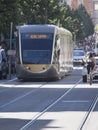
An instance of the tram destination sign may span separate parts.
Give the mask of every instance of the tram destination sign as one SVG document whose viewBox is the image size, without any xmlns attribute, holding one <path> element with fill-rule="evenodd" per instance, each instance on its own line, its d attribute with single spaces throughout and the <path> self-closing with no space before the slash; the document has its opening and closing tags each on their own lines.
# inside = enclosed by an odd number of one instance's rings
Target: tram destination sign
<svg viewBox="0 0 98 130">
<path fill-rule="evenodd" d="M 52 34 L 48 33 L 49 34 L 26 34 L 28 33 L 22 35 L 22 37 L 26 39 L 52 39 Z"/>
<path fill-rule="evenodd" d="M 29 38 L 34 39 L 45 39 L 49 37 L 45 34 L 37 34 L 39 35 L 35 34 L 33 34 L 29 36 L 31 37 Z"/>
</svg>

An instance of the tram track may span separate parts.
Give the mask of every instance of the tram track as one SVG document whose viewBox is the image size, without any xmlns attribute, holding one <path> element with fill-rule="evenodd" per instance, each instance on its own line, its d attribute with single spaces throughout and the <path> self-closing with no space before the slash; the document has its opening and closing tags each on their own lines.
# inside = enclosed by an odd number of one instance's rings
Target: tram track
<svg viewBox="0 0 98 130">
<path fill-rule="evenodd" d="M 81 83 L 81 78 L 78 82 L 69 89 L 66 91 L 58 98 L 50 104 L 40 112 L 39 112 L 27 123 L 22 127 L 18 130 L 28 130 L 31 125 L 33 125 L 33 122 L 34 124 L 37 120 L 39 118 L 48 110 L 52 107 L 57 103 L 64 97 L 73 89 L 79 84 L 80 81 Z"/>
<path fill-rule="evenodd" d="M 10 101 L 5 103 L 2 105 L 0 105 L 0 109 L 1 109 L 19 100 L 34 92 L 38 90 L 46 84 L 48 83 L 46 82 L 40 85 L 36 88 L 31 91 L 29 91 L 22 95 L 17 97 L 17 98 L 14 99 Z M 12 86 L 10 85 L 11 86 L 0 91 L 0 94 L 6 92 L 10 90 L 8 89 L 17 88 L 17 86 L 24 85 L 25 85 L 25 82 L 19 82 L 13 85 L 12 83 Z M 0 87 L 2 87 L 6 86 L 6 85 L 5 81 L 4 83 L 0 83 L 3 85 L 0 85 Z M 8 84 L 7 83 L 7 85 L 8 85 Z"/>
<path fill-rule="evenodd" d="M 24 81 L 20 82 L 22 81 L 16 82 L 13 83 L 14 79 L 10 80 L 5 81 L 7 82 L 4 81 L 0 83 L 0 88 L 2 88 L 2 90 L 0 90 L 0 94 L 4 93 L 5 92 L 9 91 L 9 89 L 16 88 L 21 85 L 25 85 L 26 82 L 22 82 Z M 8 105 L 9 105 L 23 98 L 36 91 L 43 87 L 44 85 L 50 83 L 48 82 L 43 82 L 45 83 L 41 82 L 44 83 L 38 86 L 38 87 L 31 91 L 26 92 L 25 94 L 21 95 L 18 97 L 8 102 L 3 104 L 4 105 L 0 105 L 0 109 L 1 109 L 7 106 Z M 60 82 L 62 80 L 61 78 Z M 78 83 L 77 81 L 76 85 Z M 79 82 L 80 82 L 80 81 L 79 80 Z M 28 82 L 27 81 L 27 83 L 28 83 Z M 38 83 L 37 82 L 37 84 L 38 84 Z M 75 86 L 75 85 L 74 84 L 74 86 Z M 74 88 L 74 87 L 73 86 L 73 88 Z M 70 91 L 70 90 L 69 89 L 69 91 Z M 67 92 L 68 94 L 68 91 Z"/>
<path fill-rule="evenodd" d="M 79 80 L 73 87 L 69 89 L 62 95 L 58 98 L 52 103 L 43 110 L 35 115 L 32 119 L 31 121 L 30 121 L 21 128 L 18 130 L 29 130 L 29 127 L 33 125 L 41 116 L 44 116 L 42 115 L 46 112 L 57 103 L 70 92 L 71 92 L 71 90 L 75 88 L 76 86 L 77 88 L 78 83 L 82 80 Z M 89 121 L 89 120 L 91 117 L 92 113 L 94 110 L 98 102 L 98 93 L 92 101 L 84 117 L 83 118 L 82 122 L 81 122 L 79 127 L 78 130 L 88 130 L 86 129 L 85 128 L 85 127 Z"/>
<path fill-rule="evenodd" d="M 22 83 L 18 82 L 17 82 L 13 84 L 12 82 L 12 84 L 10 83 L 14 80 L 11 80 L 7 81 L 6 82 L 4 81 L 0 83 L 0 89 L 2 88 L 4 90 L 0 90 L 0 94 L 1 93 L 5 92 L 5 91 L 9 90 L 9 89 L 21 84 L 24 84 L 21 82 Z"/>
<path fill-rule="evenodd" d="M 30 112 L 32 112 L 32 115 L 29 120 L 28 120 L 23 124 L 18 128 L 20 129 L 14 129 L 17 130 L 29 130 L 33 129 L 31 127 L 35 125 L 36 122 L 42 118 L 43 118 L 44 114 L 45 114 L 56 105 L 60 102 L 62 102 L 66 103 L 67 101 L 70 102 L 72 100 L 67 100 L 66 102 L 66 100 L 61 101 L 63 98 L 66 99 L 65 97 L 66 97 L 72 93 L 70 92 L 74 92 L 72 91 L 77 88 L 78 90 L 79 86 L 79 82 L 80 84 L 82 79 L 78 80 L 79 81 L 75 83 L 74 81 L 75 75 L 73 79 L 74 84 L 71 84 L 70 82 L 70 89 L 68 86 L 66 90 L 66 87 L 64 87 L 62 92 L 64 93 L 60 93 L 59 96 L 57 96 L 54 100 L 53 97 L 51 103 L 50 101 L 46 104 L 40 108 L 35 111 L 35 109 L 32 109 Z M 29 82 L 19 82 L 19 86 L 20 84 L 21 83 L 22 86 L 23 83 L 24 88 L 25 86 L 24 85 L 27 84 L 26 86 L 27 92 L 25 90 L 25 94 L 22 93 L 21 95 L 16 98 L 15 98 L 12 100 L 2 105 L 0 105 L 0 108 L 1 112 L 6 112 L 7 109 L 3 111 L 2 107 L 3 108 L 7 108 L 5 107 L 9 108 L 9 106 L 14 104 L 14 105 L 18 103 L 22 98 L 22 103 L 24 98 L 25 99 L 28 98 L 29 95 L 32 95 L 32 98 L 33 96 L 35 100 L 36 98 L 35 94 L 39 93 L 42 87 L 42 92 L 44 89 L 44 92 L 46 91 L 45 88 L 49 87 L 47 85 L 51 86 L 51 82 L 49 83 L 50 82 L 45 82 L 41 84 L 37 82 L 37 84 L 37 87 L 34 87 L 34 84 L 36 84 L 36 83 L 30 83 L 29 85 Z M 90 118 L 94 109 L 95 108 L 98 101 L 98 95 L 96 95 L 95 99 L 93 96 L 93 99 L 90 104 L 88 109 L 87 110 L 86 115 L 85 113 L 81 119 L 80 118 L 81 122 L 82 123 L 78 122 L 80 123 L 77 125 L 78 130 L 86 130 L 85 127 L 87 124 L 88 121 L 89 123 L 89 118 Z M 33 86 L 34 89 L 31 89 L 31 87 L 29 86 L 31 90 L 27 89 L 27 86 L 32 84 Z M 65 82 L 62 78 L 60 81 L 60 84 L 63 82 L 64 84 Z M 69 77 L 66 79 L 67 84 L 69 81 L 67 81 L 67 80 L 71 79 Z M 11 86 L 11 88 L 18 87 L 16 84 L 15 86 Z M 54 83 L 58 84 L 59 82 L 52 82 L 52 83 L 56 84 Z M 76 100 L 75 102 L 79 101 L 80 103 L 80 100 Z M 37 100 L 37 102 L 40 98 L 40 96 Z M 37 103 L 35 108 L 37 108 L 38 104 L 37 106 Z M 33 100 L 32 102 L 36 102 L 36 100 L 35 101 Z M 25 109 L 28 113 L 27 109 Z M 33 92 L 37 91 L 36 92 L 36 93 Z M 56 87 L 58 88 L 57 85 Z M 21 85 L 20 87 L 21 89 Z M 48 100 L 47 98 L 46 100 Z M 20 110 L 19 112 L 21 112 Z M 24 112 L 23 110 L 22 112 Z M 8 89 L 9 91 L 9 88 Z M 73 101 L 74 103 L 74 100 Z"/>
<path fill-rule="evenodd" d="M 95 108 L 98 103 L 98 93 L 93 100 L 92 101 L 92 102 L 89 107 L 88 110 L 85 115 L 82 121 L 78 130 L 88 130 L 86 129 L 85 129 L 88 124 L 90 119 L 92 116 L 92 114 Z"/>
</svg>

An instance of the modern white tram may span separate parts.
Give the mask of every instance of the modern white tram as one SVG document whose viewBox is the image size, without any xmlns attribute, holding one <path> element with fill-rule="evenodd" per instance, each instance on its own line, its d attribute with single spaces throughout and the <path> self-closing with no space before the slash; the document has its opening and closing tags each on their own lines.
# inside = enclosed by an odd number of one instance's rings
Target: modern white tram
<svg viewBox="0 0 98 130">
<path fill-rule="evenodd" d="M 73 52 L 72 33 L 67 30 L 63 28 L 53 25 L 25 25 L 23 26 L 18 26 L 18 30 L 17 28 L 18 33 L 16 47 L 16 57 L 17 61 L 16 62 L 16 74 L 19 80 L 20 79 L 57 79 L 61 78 L 69 73 L 73 68 Z"/>
</svg>

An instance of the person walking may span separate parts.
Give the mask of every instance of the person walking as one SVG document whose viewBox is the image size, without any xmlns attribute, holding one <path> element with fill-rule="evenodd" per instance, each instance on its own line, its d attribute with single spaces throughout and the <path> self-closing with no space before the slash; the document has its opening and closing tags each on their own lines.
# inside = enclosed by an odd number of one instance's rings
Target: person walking
<svg viewBox="0 0 98 130">
<path fill-rule="evenodd" d="M 87 65 L 87 79 L 89 79 L 90 70 L 91 71 L 93 71 L 96 64 L 96 61 L 92 52 L 90 52 L 87 57 L 87 61 L 86 59 Z"/>
</svg>

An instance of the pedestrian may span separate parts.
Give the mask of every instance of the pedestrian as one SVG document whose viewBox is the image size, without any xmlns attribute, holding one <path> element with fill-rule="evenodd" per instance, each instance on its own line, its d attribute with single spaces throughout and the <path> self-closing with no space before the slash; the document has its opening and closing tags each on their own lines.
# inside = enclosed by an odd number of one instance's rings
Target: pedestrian
<svg viewBox="0 0 98 130">
<path fill-rule="evenodd" d="M 90 71 L 93 71 L 95 67 L 96 63 L 96 61 L 92 52 L 91 51 L 88 55 L 86 60 L 87 64 L 87 72 L 88 76 L 87 77 L 89 78 Z"/>
</svg>

